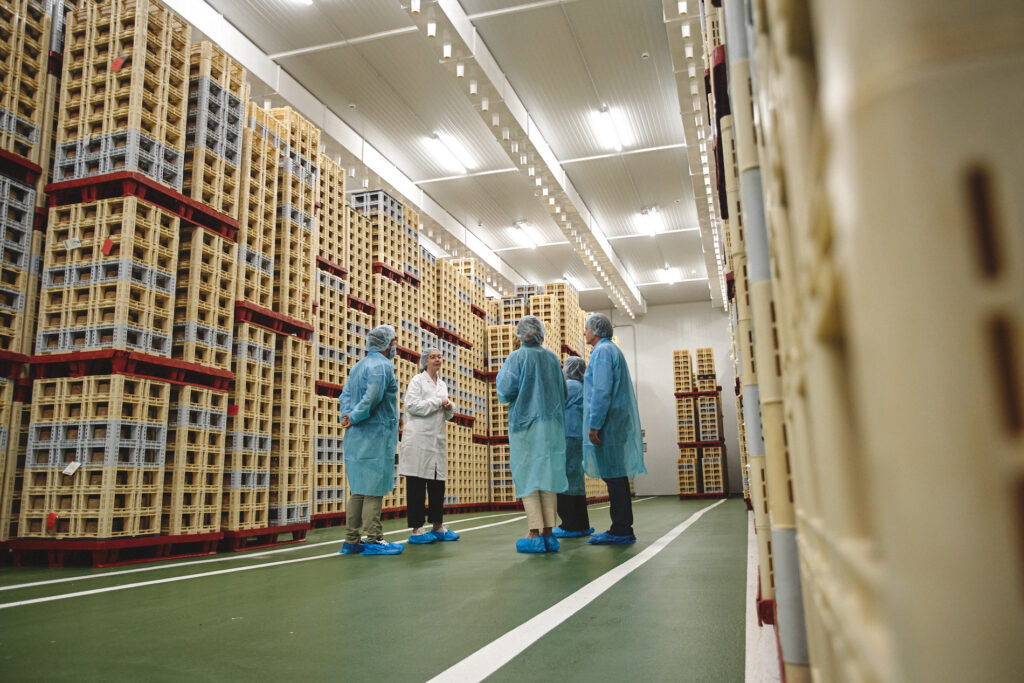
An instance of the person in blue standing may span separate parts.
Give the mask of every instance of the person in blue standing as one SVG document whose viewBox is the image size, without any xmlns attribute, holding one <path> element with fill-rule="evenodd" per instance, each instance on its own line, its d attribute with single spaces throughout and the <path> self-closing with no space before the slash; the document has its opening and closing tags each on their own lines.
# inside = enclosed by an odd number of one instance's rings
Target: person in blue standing
<svg viewBox="0 0 1024 683">
<path fill-rule="evenodd" d="M 557 509 L 561 524 L 552 531 L 553 535 L 558 538 L 584 537 L 593 534 L 594 530 L 590 525 L 587 507 L 582 448 L 583 383 L 586 364 L 583 359 L 577 356 L 570 356 L 564 361 L 563 368 L 566 379 L 567 397 L 565 414 L 566 474 L 569 486 L 566 492 L 557 494 Z"/>
<path fill-rule="evenodd" d="M 528 535 L 516 541 L 516 550 L 522 553 L 556 552 L 560 544 L 551 532 L 555 524 L 557 494 L 566 490 L 564 421 L 565 417 L 566 387 L 558 356 L 541 346 L 545 332 L 542 320 L 528 314 L 522 318 L 515 329 L 522 345 L 509 355 L 496 376 L 496 389 L 499 402 L 508 403 L 508 424 L 511 474 L 518 494 L 525 508 L 528 524 Z"/>
<path fill-rule="evenodd" d="M 588 476 L 602 478 L 605 482 L 609 492 L 611 528 L 588 539 L 588 543 L 598 545 L 628 544 L 635 543 L 629 479 L 646 472 L 643 457 L 642 436 L 638 408 L 629 371 L 621 350 L 611 340 L 613 329 L 611 321 L 603 314 L 595 313 L 586 318 L 585 341 L 593 347 L 583 382 L 583 401 L 584 469 Z"/>
<path fill-rule="evenodd" d="M 339 554 L 388 555 L 401 554 L 405 545 L 384 541 L 381 520 L 382 498 L 392 490 L 394 482 L 395 456 L 398 438 L 397 383 L 392 362 L 397 346 L 394 326 L 380 325 L 369 332 L 366 343 L 367 355 L 355 364 L 349 374 L 339 401 L 341 426 L 346 429 L 343 442 L 345 468 L 349 484 L 349 495 L 346 506 L 346 537 Z M 361 533 L 364 529 L 367 537 L 363 543 Z"/>
</svg>

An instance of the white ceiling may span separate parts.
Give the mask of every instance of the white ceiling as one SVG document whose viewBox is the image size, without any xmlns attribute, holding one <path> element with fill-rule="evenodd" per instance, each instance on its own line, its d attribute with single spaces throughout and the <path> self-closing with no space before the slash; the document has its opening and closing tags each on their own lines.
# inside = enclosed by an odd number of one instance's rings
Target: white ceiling
<svg viewBox="0 0 1024 683">
<path fill-rule="evenodd" d="M 542 137 L 616 255 L 617 266 L 639 291 L 647 305 L 711 300 L 677 92 L 661 0 L 461 0 L 461 7 L 528 115 L 533 130 Z M 503 281 L 550 282 L 567 274 L 581 290 L 581 303 L 590 309 L 610 307 L 610 300 L 554 219 L 533 182 L 487 121 L 478 100 L 470 98 L 450 67 L 439 60 L 437 46 L 409 13 L 409 0 L 247 0 L 207 0 L 207 4 L 383 156 L 424 193 L 507 264 Z M 455 177 L 435 159 L 425 142 L 434 132 L 449 134 L 461 142 L 475 162 L 469 174 Z M 616 111 L 623 152 L 603 147 L 590 121 L 602 103 Z M 663 222 L 663 232 L 654 236 L 640 234 L 639 212 L 656 205 Z M 540 246 L 525 249 L 511 226 L 524 219 Z M 421 0 L 424 15 L 444 10 L 454 0 Z M 272 87 L 254 82 L 253 97 L 275 99 Z M 454 242 L 437 227 L 435 240 L 441 247 Z M 345 162 L 349 157 L 339 144 L 327 148 Z M 372 185 L 386 184 L 363 168 Z"/>
</svg>

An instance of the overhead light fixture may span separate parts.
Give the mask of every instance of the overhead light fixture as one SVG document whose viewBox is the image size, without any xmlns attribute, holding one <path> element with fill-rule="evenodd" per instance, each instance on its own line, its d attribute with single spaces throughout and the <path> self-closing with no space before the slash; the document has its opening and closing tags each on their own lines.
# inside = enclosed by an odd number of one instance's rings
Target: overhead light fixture
<svg viewBox="0 0 1024 683">
<path fill-rule="evenodd" d="M 532 177 L 535 176 L 535 167 L 531 165 L 531 166 L 528 167 L 528 176 Z"/>
<path fill-rule="evenodd" d="M 464 78 L 465 74 L 465 65 L 461 62 L 456 63 L 456 78 Z"/>
<path fill-rule="evenodd" d="M 686 16 L 688 12 L 688 5 L 687 0 L 678 0 L 677 5 L 679 16 Z"/>
<path fill-rule="evenodd" d="M 693 61 L 694 57 L 694 51 L 692 45 L 687 45 L 684 50 L 685 56 L 688 61 Z"/>
<path fill-rule="evenodd" d="M 505 142 L 506 141 L 510 140 L 510 131 L 508 127 L 503 127 L 502 130 L 502 138 Z"/>
<path fill-rule="evenodd" d="M 435 133 L 427 139 L 430 150 L 436 158 L 446 169 L 459 174 L 466 174 L 468 166 L 460 157 L 460 150 L 465 157 L 465 151 L 459 143 L 451 136 Z"/>
<path fill-rule="evenodd" d="M 524 165 L 528 163 L 528 159 L 527 155 L 524 154 L 520 156 L 520 165 Z"/>
<path fill-rule="evenodd" d="M 452 57 L 452 45 L 450 41 L 444 41 L 443 46 L 442 55 L 444 60 L 450 60 Z"/>
<path fill-rule="evenodd" d="M 592 114 L 591 119 L 600 144 L 607 149 L 612 149 L 617 152 L 621 152 L 623 147 L 618 131 L 616 129 L 615 123 L 610 109 L 606 103 L 597 111 Z"/>
<path fill-rule="evenodd" d="M 295 0 L 298 4 L 307 5 L 305 6 L 310 6 L 313 4 L 313 0 Z"/>
<path fill-rule="evenodd" d="M 688 40 L 691 36 L 691 30 L 689 24 L 683 24 L 681 29 L 682 37 Z"/>
<path fill-rule="evenodd" d="M 670 268 L 666 263 L 660 274 L 662 281 L 669 285 L 676 284 L 678 280 L 678 274 L 677 269 Z"/>
<path fill-rule="evenodd" d="M 653 236 L 663 229 L 662 219 L 656 206 L 652 206 L 641 211 L 640 218 L 642 233 L 648 235 Z"/>
<path fill-rule="evenodd" d="M 532 249 L 536 249 L 537 244 L 525 227 L 529 224 L 526 221 L 520 220 L 515 223 L 514 227 L 520 238 Z"/>
<path fill-rule="evenodd" d="M 474 96 L 478 94 L 478 84 L 476 79 L 471 79 L 469 89 L 470 95 Z"/>
<path fill-rule="evenodd" d="M 489 111 L 489 98 L 484 96 L 481 100 L 481 111 Z M 498 125 L 493 122 L 497 116 L 495 113 L 492 117 L 492 125 Z"/>
<path fill-rule="evenodd" d="M 432 19 L 428 20 L 426 25 L 427 35 L 428 38 L 435 38 L 437 31 L 437 25 L 435 20 Z"/>
</svg>

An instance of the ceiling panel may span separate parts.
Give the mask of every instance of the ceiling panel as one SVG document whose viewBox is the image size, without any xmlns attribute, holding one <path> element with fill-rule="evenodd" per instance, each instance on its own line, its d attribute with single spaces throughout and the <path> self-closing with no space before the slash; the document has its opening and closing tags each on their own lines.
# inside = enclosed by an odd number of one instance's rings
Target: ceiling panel
<svg viewBox="0 0 1024 683">
<path fill-rule="evenodd" d="M 271 54 L 334 41 L 342 40 L 346 37 L 318 4 L 307 5 L 289 0 L 207 0 L 209 4 L 266 53 Z"/>
<path fill-rule="evenodd" d="M 663 233 L 652 236 L 635 237 L 613 240 L 612 245 L 636 283 L 660 282 L 663 277 L 662 270 L 666 264 L 671 268 L 680 270 L 675 275 L 680 278 L 706 277 L 706 268 L 701 245 L 700 232 L 696 230 L 681 232 Z"/>
</svg>

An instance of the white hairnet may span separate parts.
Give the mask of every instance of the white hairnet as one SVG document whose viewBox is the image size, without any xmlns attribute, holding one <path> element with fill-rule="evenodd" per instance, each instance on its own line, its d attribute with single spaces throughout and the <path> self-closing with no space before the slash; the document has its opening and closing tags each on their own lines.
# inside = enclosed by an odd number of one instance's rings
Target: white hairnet
<svg viewBox="0 0 1024 683">
<path fill-rule="evenodd" d="M 566 379 L 573 379 L 582 382 L 584 379 L 586 365 L 583 359 L 577 356 L 569 356 L 564 363 L 564 372 Z"/>
<path fill-rule="evenodd" d="M 394 327 L 390 325 L 380 325 L 369 332 L 366 341 L 366 349 L 371 352 L 376 351 L 384 353 L 393 339 L 395 338 L 396 332 Z"/>
<path fill-rule="evenodd" d="M 613 334 L 613 326 L 608 317 L 601 313 L 592 313 L 586 320 L 585 324 L 586 328 L 590 330 L 597 336 L 603 338 L 610 338 Z"/>
<path fill-rule="evenodd" d="M 420 361 L 419 366 L 421 371 L 425 371 L 428 359 L 428 357 L 432 352 L 436 351 L 440 354 L 440 350 L 435 347 L 428 347 L 423 349 L 420 357 Z"/>
<path fill-rule="evenodd" d="M 539 344 L 543 342 L 545 335 L 545 330 L 543 322 L 535 316 L 531 315 L 525 315 L 519 322 L 516 327 L 516 335 L 523 344 Z"/>
</svg>

